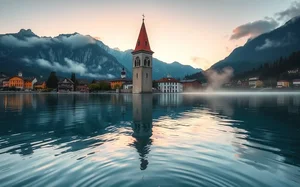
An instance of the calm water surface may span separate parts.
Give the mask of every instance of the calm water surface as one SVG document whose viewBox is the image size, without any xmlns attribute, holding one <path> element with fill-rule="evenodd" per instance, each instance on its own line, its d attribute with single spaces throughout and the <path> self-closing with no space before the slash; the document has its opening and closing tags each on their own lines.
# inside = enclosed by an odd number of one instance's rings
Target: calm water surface
<svg viewBox="0 0 300 187">
<path fill-rule="evenodd" d="M 76 95 L 36 94 L 0 94 L 0 186 L 100 186 L 111 187 L 128 186 L 225 186 L 241 186 L 300 187 L 300 95 L 276 94 L 266 93 L 262 95 L 239 94 L 235 95 L 219 94 L 212 95 L 176 94 L 130 95 L 88 95 L 80 94 Z"/>
</svg>

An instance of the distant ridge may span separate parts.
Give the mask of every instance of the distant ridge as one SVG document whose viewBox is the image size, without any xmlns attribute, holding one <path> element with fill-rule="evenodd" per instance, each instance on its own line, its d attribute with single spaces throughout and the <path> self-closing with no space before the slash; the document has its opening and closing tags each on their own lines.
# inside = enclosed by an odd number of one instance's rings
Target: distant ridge
<svg viewBox="0 0 300 187">
<path fill-rule="evenodd" d="M 247 42 L 244 46 L 236 48 L 229 56 L 210 67 L 213 69 L 221 69 L 228 66 L 232 67 L 236 72 L 245 71 L 257 67 L 262 64 L 273 61 L 282 57 L 287 57 L 292 53 L 300 50 L 300 16 L 293 18 L 287 22 L 282 26 L 270 32 L 261 35 Z"/>
<path fill-rule="evenodd" d="M 70 76 L 70 72 L 75 72 L 78 77 L 93 79 L 102 79 L 119 77 L 123 66 L 131 77 L 132 61 L 131 50 L 121 51 L 117 48 L 113 49 L 110 48 L 101 41 L 89 36 L 82 35 L 76 32 L 71 34 L 61 34 L 55 37 L 39 37 L 29 29 L 21 29 L 18 33 L 0 34 L 0 59 L 1 71 L 5 72 L 8 74 L 16 74 L 16 72 L 20 70 L 29 76 L 43 77 L 47 77 L 51 71 L 57 71 L 57 74 L 63 76 Z M 153 75 L 154 79 L 158 79 L 169 74 L 175 77 L 182 78 L 187 74 L 191 74 L 200 71 L 200 69 L 196 69 L 190 66 L 180 64 L 179 62 L 168 64 L 157 59 L 153 59 Z"/>
</svg>

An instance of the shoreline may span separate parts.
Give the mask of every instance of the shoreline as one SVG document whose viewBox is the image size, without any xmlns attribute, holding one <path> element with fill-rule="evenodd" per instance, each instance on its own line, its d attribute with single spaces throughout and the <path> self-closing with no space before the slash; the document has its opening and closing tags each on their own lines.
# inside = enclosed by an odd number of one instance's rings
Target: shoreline
<svg viewBox="0 0 300 187">
<path fill-rule="evenodd" d="M 214 94 L 212 95 L 229 94 L 265 94 L 269 93 L 271 94 L 278 93 L 285 94 L 283 93 L 290 94 L 300 94 L 300 88 L 298 89 L 229 89 L 211 90 L 191 91 L 190 92 L 170 93 L 154 92 L 150 94 L 172 94 L 197 95 L 197 94 L 201 95 Z M 120 92 L 120 93 L 110 91 L 106 92 L 87 93 L 81 92 L 49 92 L 21 91 L 0 91 L 0 94 L 4 95 L 5 94 L 22 94 L 27 95 L 25 94 L 38 95 L 44 95 L 48 94 L 55 95 L 95 95 L 114 94 L 118 95 L 120 94 L 125 95 L 132 94 L 134 93 L 125 93 Z"/>
</svg>

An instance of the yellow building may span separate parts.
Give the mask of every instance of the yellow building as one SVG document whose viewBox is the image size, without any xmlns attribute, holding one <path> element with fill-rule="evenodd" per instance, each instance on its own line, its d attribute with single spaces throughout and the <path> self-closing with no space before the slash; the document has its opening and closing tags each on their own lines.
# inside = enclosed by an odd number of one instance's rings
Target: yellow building
<svg viewBox="0 0 300 187">
<path fill-rule="evenodd" d="M 124 83 L 128 83 L 132 82 L 132 81 L 126 78 L 126 73 L 124 67 L 121 72 L 121 78 L 112 80 L 110 82 L 111 89 L 115 89 L 119 88 L 121 89 Z"/>
<path fill-rule="evenodd" d="M 13 87 L 21 89 L 25 88 L 24 87 L 24 79 L 22 77 L 18 76 L 13 76 L 15 77 L 11 77 L 9 80 L 9 86 L 10 88 Z"/>
<path fill-rule="evenodd" d="M 281 80 L 277 82 L 277 88 L 288 88 L 290 83 L 288 83 L 290 82 L 285 80 Z"/>
<path fill-rule="evenodd" d="M 10 77 L 9 80 L 9 88 L 14 87 L 18 89 L 32 90 L 33 89 L 33 85 L 37 82 L 37 79 L 35 78 L 25 78 L 22 76 L 22 72 L 19 72 L 17 76 Z"/>
<path fill-rule="evenodd" d="M 111 90 L 112 89 L 122 88 L 122 85 L 128 81 L 125 79 L 117 79 L 110 81 Z"/>
<path fill-rule="evenodd" d="M 36 78 L 26 78 L 28 79 L 24 79 L 24 89 L 28 89 L 32 90 L 34 88 L 34 84 L 37 82 Z"/>
<path fill-rule="evenodd" d="M 249 78 L 249 87 L 252 88 L 259 88 L 263 87 L 263 82 L 261 80 L 260 81 L 258 77 L 252 77 L 254 78 Z"/>
</svg>

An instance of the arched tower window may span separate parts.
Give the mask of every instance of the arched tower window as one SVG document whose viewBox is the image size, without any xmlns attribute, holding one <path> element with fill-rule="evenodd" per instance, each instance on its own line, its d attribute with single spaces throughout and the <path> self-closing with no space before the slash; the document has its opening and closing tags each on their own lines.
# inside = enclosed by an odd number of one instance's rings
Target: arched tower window
<svg viewBox="0 0 300 187">
<path fill-rule="evenodd" d="M 135 59 L 135 67 L 141 66 L 140 65 L 140 59 L 141 58 L 137 57 Z"/>
<path fill-rule="evenodd" d="M 150 58 L 148 57 L 147 56 L 144 60 L 144 66 L 146 66 L 150 67 Z"/>
</svg>

